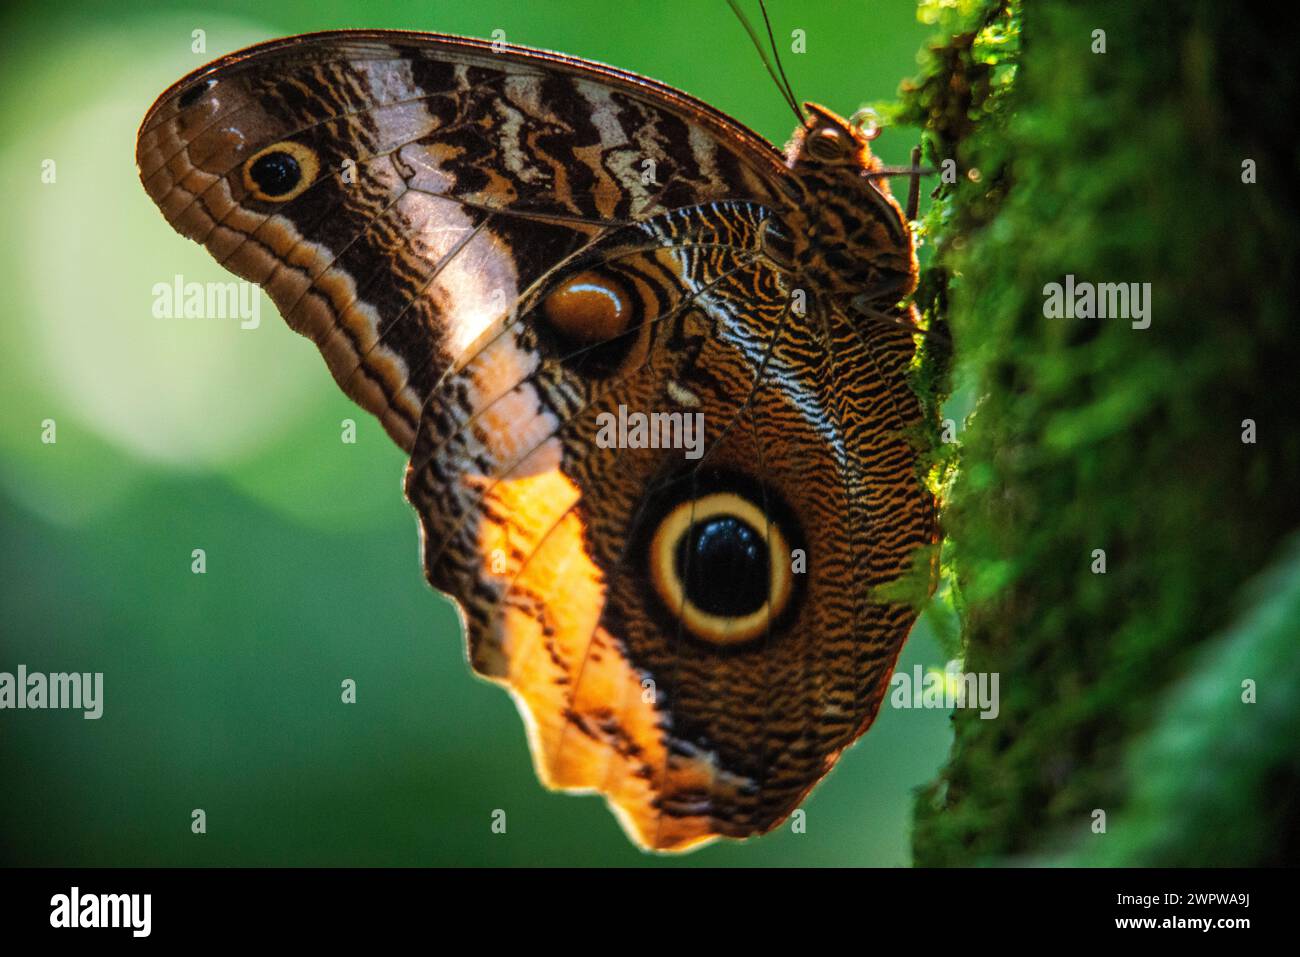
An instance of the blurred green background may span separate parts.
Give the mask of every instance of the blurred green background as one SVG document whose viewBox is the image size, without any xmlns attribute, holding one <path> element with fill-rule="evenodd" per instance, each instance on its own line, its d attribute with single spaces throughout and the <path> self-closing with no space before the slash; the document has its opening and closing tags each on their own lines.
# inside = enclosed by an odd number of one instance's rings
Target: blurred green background
<svg viewBox="0 0 1300 957">
<path fill-rule="evenodd" d="M 724 2 L 507 2 L 305 3 L 259 1 L 215 4 L 10 4 L 2 15 L 0 170 L 13 189 L 3 243 L 3 321 L 0 325 L 0 671 L 104 671 L 105 707 L 97 722 L 70 711 L 0 711 L 0 860 L 7 864 L 320 865 L 340 864 L 907 865 L 913 789 L 934 776 L 951 739 L 946 711 L 883 711 L 876 725 L 806 802 L 807 834 L 779 831 L 743 845 L 715 845 L 682 858 L 655 858 L 635 851 L 599 799 L 546 793 L 535 780 L 520 720 L 505 693 L 470 676 L 452 606 L 423 583 L 415 517 L 401 495 L 402 453 L 340 394 L 312 345 L 289 331 L 263 298 L 261 327 L 243 331 L 236 320 L 157 319 L 151 313 L 154 282 L 229 280 L 200 247 L 174 234 L 145 195 L 134 170 L 134 133 L 154 97 L 181 75 L 227 52 L 273 36 L 340 27 L 388 27 L 492 36 L 593 58 L 653 76 L 702 97 L 782 145 L 793 120 Z M 892 98 L 928 34 L 912 2 L 771 2 L 778 38 L 805 29 L 808 52 L 784 57 L 796 93 L 847 115 L 861 104 Z M 946 658 L 923 616 L 899 664 L 941 668 Z M 876 146 L 886 162 L 905 164 L 914 133 L 886 130 Z M 340 420 L 357 418 L 358 444 L 340 443 Z M 190 833 L 191 809 L 207 811 L 207 835 Z M 207 574 L 191 574 L 191 549 L 206 549 Z M 342 679 L 358 682 L 357 704 L 340 703 Z M 57 444 L 41 444 L 42 420 L 56 420 Z M 508 812 L 507 834 L 490 831 L 494 808 Z M 206 52 L 192 53 L 192 30 L 206 31 Z M 41 182 L 45 159 L 57 162 L 57 182 Z"/>
</svg>

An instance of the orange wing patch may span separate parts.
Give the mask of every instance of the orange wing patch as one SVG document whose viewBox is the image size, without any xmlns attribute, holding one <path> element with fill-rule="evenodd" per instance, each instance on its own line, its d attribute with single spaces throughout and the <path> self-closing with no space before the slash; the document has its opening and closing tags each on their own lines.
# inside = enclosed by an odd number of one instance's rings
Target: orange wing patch
<svg viewBox="0 0 1300 957">
<path fill-rule="evenodd" d="M 601 793 L 632 841 L 644 849 L 681 851 L 717 837 L 707 816 L 660 817 L 657 800 L 666 783 L 707 788 L 713 775 L 706 761 L 693 761 L 669 778 L 663 773 L 668 758 L 654 688 L 621 654 L 616 639 L 598 623 L 606 601 L 603 575 L 585 551 L 583 522 L 576 507 L 582 493 L 557 467 L 533 476 L 497 482 L 487 494 L 480 540 L 484 579 L 500 584 L 504 594 L 496 640 L 483 644 L 495 653 L 473 660 L 476 671 L 509 690 L 525 723 L 536 773 L 546 787 L 558 790 Z"/>
</svg>

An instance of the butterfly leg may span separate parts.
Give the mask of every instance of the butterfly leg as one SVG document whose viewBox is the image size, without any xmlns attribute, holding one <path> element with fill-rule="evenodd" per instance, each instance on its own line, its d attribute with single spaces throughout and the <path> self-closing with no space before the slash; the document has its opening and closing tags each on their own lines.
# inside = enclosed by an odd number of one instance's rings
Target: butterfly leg
<svg viewBox="0 0 1300 957">
<path fill-rule="evenodd" d="M 918 215 L 919 207 L 920 176 L 922 171 L 919 166 L 921 157 L 921 150 L 920 145 L 912 148 L 910 156 L 912 170 L 909 176 L 909 185 L 907 202 L 905 214 L 908 223 L 915 221 Z"/>
</svg>

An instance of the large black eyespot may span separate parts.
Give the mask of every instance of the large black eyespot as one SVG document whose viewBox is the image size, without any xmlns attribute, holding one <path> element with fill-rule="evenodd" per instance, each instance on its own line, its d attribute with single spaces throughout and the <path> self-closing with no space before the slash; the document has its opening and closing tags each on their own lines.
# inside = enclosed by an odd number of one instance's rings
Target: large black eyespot
<svg viewBox="0 0 1300 957">
<path fill-rule="evenodd" d="M 702 611 L 716 616 L 737 617 L 748 615 L 760 610 L 768 598 L 770 583 L 770 562 L 765 534 L 735 515 L 720 514 L 694 524 L 679 538 L 675 556 L 675 571 L 684 584 L 686 599 Z"/>
<path fill-rule="evenodd" d="M 722 647 L 743 644 L 768 634 L 774 622 L 790 605 L 794 584 L 789 541 L 798 529 L 786 526 L 789 518 L 766 514 L 756 500 L 731 488 L 698 493 L 677 501 L 661 514 L 646 545 L 649 577 L 663 609 L 697 638 Z"/>
<path fill-rule="evenodd" d="M 314 151 L 302 144 L 291 141 L 284 141 L 257 152 L 244 164 L 244 185 L 255 198 L 266 201 L 284 202 L 297 196 L 314 181 L 319 170 L 319 162 Z"/>
</svg>

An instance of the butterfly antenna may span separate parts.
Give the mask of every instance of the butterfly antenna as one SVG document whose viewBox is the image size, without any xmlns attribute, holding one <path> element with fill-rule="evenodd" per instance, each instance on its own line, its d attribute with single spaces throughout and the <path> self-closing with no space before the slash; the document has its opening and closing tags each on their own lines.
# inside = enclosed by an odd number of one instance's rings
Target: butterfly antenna
<svg viewBox="0 0 1300 957">
<path fill-rule="evenodd" d="M 738 0 L 727 0 L 728 4 L 747 32 L 759 55 L 762 62 L 801 125 L 805 123 L 805 118 L 787 85 L 783 85 L 781 78 L 773 67 L 759 36 L 740 6 Z"/>
<path fill-rule="evenodd" d="M 802 121 L 804 120 L 802 110 L 798 108 L 798 99 L 795 95 L 791 84 L 785 72 L 775 40 L 771 22 L 766 9 L 765 0 L 759 0 L 759 5 L 765 24 L 769 39 L 769 43 L 777 69 L 783 82 L 788 102 L 796 108 L 796 112 Z"/>
</svg>

